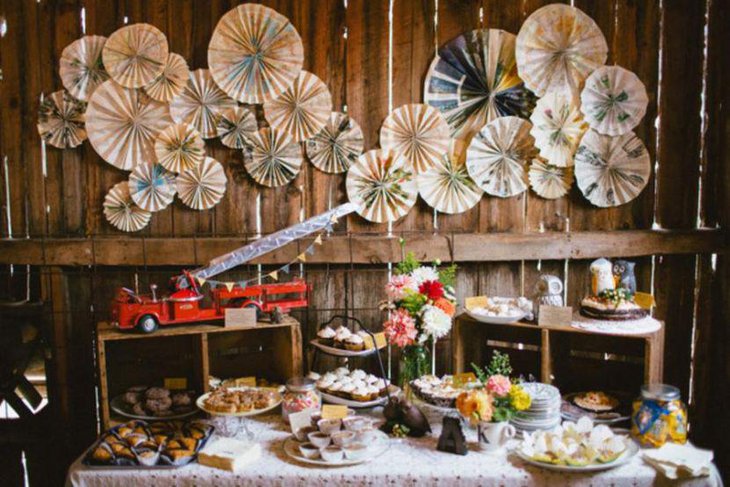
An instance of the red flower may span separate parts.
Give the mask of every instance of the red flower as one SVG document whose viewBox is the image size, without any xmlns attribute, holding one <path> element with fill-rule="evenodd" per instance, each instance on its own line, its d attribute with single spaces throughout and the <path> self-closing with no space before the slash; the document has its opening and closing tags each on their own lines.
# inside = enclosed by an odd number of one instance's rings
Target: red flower
<svg viewBox="0 0 730 487">
<path fill-rule="evenodd" d="M 435 301 L 444 296 L 444 291 L 443 286 L 440 282 L 436 281 L 424 281 L 419 287 L 419 293 L 423 294 L 430 300 Z"/>
</svg>

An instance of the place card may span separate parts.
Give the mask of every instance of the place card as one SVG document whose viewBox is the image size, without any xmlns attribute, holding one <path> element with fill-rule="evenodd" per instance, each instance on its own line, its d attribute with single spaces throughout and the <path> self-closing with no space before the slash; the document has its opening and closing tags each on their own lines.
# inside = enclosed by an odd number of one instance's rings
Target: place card
<svg viewBox="0 0 730 487">
<path fill-rule="evenodd" d="M 224 318 L 224 327 L 253 327 L 257 326 L 257 314 L 255 308 L 226 308 Z"/>
<path fill-rule="evenodd" d="M 569 325 L 572 321 L 573 311 L 571 306 L 564 307 L 544 305 L 539 306 L 538 326 L 564 326 Z"/>
<path fill-rule="evenodd" d="M 288 417 L 292 432 L 295 433 L 302 428 L 311 425 L 311 417 L 314 411 L 311 407 L 295 413 L 290 413 Z"/>
<path fill-rule="evenodd" d="M 469 310 L 476 308 L 483 308 L 487 306 L 488 300 L 487 296 L 478 296 L 474 297 L 469 297 L 465 299 L 465 308 Z"/>
<path fill-rule="evenodd" d="M 369 335 L 363 336 L 363 340 L 365 344 L 365 348 L 369 350 L 377 347 L 379 349 L 384 348 L 387 344 L 385 335 L 382 331 L 374 334 L 375 338 L 375 343 L 373 343 L 373 338 Z"/>
<path fill-rule="evenodd" d="M 346 417 L 348 410 L 347 406 L 343 405 L 322 405 L 321 415 L 322 419 L 342 419 Z"/>
<path fill-rule="evenodd" d="M 634 300 L 636 304 L 645 309 L 650 309 L 656 305 L 655 300 L 653 295 L 648 293 L 640 292 L 636 292 L 634 296 Z"/>
<path fill-rule="evenodd" d="M 478 380 L 474 372 L 467 372 L 465 373 L 454 374 L 452 379 L 455 389 L 477 381 Z"/>
<path fill-rule="evenodd" d="M 171 390 L 185 390 L 188 388 L 187 383 L 187 379 L 183 377 L 181 378 L 164 378 L 164 388 Z"/>
<path fill-rule="evenodd" d="M 246 376 L 248 377 L 243 377 L 236 379 L 236 386 L 239 387 L 256 387 L 257 383 L 256 377 L 254 376 Z"/>
</svg>

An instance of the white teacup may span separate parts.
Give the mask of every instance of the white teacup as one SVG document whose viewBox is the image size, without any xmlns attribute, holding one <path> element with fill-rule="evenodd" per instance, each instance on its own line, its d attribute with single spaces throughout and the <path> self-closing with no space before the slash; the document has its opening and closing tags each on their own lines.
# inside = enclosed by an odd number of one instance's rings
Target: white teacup
<svg viewBox="0 0 730 487">
<path fill-rule="evenodd" d="M 478 442 L 480 450 L 486 452 L 497 452 L 504 448 L 508 441 L 515 436 L 516 431 L 515 427 L 505 421 L 500 422 L 480 422 L 478 426 Z"/>
</svg>

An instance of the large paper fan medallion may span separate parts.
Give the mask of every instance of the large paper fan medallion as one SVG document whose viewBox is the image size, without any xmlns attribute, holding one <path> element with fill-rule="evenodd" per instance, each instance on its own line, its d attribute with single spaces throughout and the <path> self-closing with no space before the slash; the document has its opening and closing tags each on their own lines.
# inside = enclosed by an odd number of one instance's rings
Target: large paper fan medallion
<svg viewBox="0 0 730 487">
<path fill-rule="evenodd" d="M 301 70 L 304 56 L 302 41 L 295 28 L 287 18 L 270 8 L 256 4 L 247 3 L 239 6 L 228 12 L 220 19 L 213 33 L 208 50 L 208 65 L 216 82 L 224 92 L 240 102 L 254 104 L 261 103 L 276 97 L 290 87 Z"/>
<path fill-rule="evenodd" d="M 140 88 L 153 82 L 164 71 L 168 57 L 168 43 L 166 37 L 159 29 L 152 25 L 144 23 L 138 23 L 122 27 L 110 35 L 104 46 L 102 54 L 104 65 L 111 78 L 121 85 L 128 88 Z"/>
<path fill-rule="evenodd" d="M 284 185 L 292 181 L 300 171 L 303 160 L 300 145 L 293 140 L 289 135 L 269 128 L 262 128 L 251 137 L 250 144 L 244 151 L 244 166 L 251 177 L 258 183 L 268 187 L 276 187 Z"/>
<path fill-rule="evenodd" d="M 264 111 L 266 119 L 273 128 L 289 134 L 298 142 L 302 142 L 318 133 L 326 124 L 332 109 L 332 99 L 325 83 L 312 73 L 302 71 L 290 87 L 274 99 L 267 101 L 264 105 Z"/>
<path fill-rule="evenodd" d="M 136 166 L 130 175 L 129 180 L 129 188 L 132 199 L 139 207 L 145 210 L 153 212 L 159 211 L 165 208 L 173 201 L 175 194 L 175 176 L 164 168 L 161 164 L 155 163 L 144 163 Z"/>
<path fill-rule="evenodd" d="M 560 167 L 573 166 L 573 157 L 583 135 L 588 128 L 588 124 L 584 121 L 578 105 L 574 102 L 574 98 L 557 92 L 552 92 L 540 99 L 530 119 L 533 125 L 531 133 L 535 139 L 535 144 L 538 148 L 541 156 L 551 164 Z"/>
<path fill-rule="evenodd" d="M 417 175 L 434 166 L 448 152 L 449 140 L 449 126 L 440 112 L 435 108 L 422 104 L 409 104 L 400 107 L 389 114 L 383 122 L 380 132 L 380 146 L 385 151 L 392 151 L 395 155 L 404 157 Z"/>
<path fill-rule="evenodd" d="M 355 120 L 343 113 L 337 112 L 332 112 L 328 122 L 320 132 L 308 140 L 306 144 L 307 156 L 315 167 L 327 173 L 341 173 L 347 171 L 351 165 L 357 161 L 364 148 L 364 138 L 362 130 Z"/>
<path fill-rule="evenodd" d="M 217 161 L 210 157 L 206 157 L 201 163 L 179 175 L 176 179 L 177 191 L 180 198 L 185 205 L 197 210 L 204 210 L 209 209 L 216 205 L 222 198 L 225 193 L 227 182 L 225 171 L 222 165 Z"/>
<path fill-rule="evenodd" d="M 220 113 L 226 109 L 236 107 L 237 103 L 223 92 L 214 82 L 208 70 L 200 69 L 192 72 L 185 87 L 181 93 L 173 99 L 170 105 L 170 111 L 173 119 L 178 123 L 187 123 L 196 128 L 205 139 L 217 137 L 217 124 Z"/>
<path fill-rule="evenodd" d="M 535 158 L 531 165 L 528 174 L 531 187 L 536 194 L 546 199 L 554 199 L 559 198 L 567 194 L 574 180 L 574 174 L 573 167 L 558 167 L 547 163 L 546 161 Z"/>
<path fill-rule="evenodd" d="M 109 78 L 102 60 L 102 52 L 107 38 L 102 36 L 84 36 L 65 47 L 61 55 L 59 72 L 62 83 L 72 96 L 80 100 L 87 101 L 95 89 L 103 82 Z"/>
<path fill-rule="evenodd" d="M 86 127 L 89 139 L 96 152 L 109 163 L 123 170 L 131 170 L 138 164 L 155 160 L 154 141 L 158 134 L 172 123 L 168 106 L 155 100 L 138 90 L 124 88 L 110 79 L 97 88 L 91 98 L 86 113 Z"/>
<path fill-rule="evenodd" d="M 45 97 L 39 108 L 37 129 L 44 142 L 59 149 L 78 147 L 87 137 L 85 126 L 85 112 L 87 104 L 74 98 L 66 90 L 60 90 Z"/>
<path fill-rule="evenodd" d="M 155 140 L 154 148 L 156 156 L 156 160 L 167 170 L 175 173 L 180 173 L 198 165 L 205 158 L 205 143 L 197 130 L 188 124 L 183 123 L 171 125 L 160 133 Z"/>
<path fill-rule="evenodd" d="M 467 150 L 467 171 L 474 181 L 486 192 L 491 195 L 505 198 L 517 195 L 525 191 L 528 186 L 528 180 L 526 166 L 534 154 L 534 140 L 530 133 L 531 123 L 517 117 L 501 117 L 489 123 L 478 133 L 473 138 Z"/>
<path fill-rule="evenodd" d="M 585 80 L 592 71 L 604 64 L 607 58 L 608 48 L 605 38 L 596 23 L 580 9 L 565 4 L 551 4 L 537 10 L 526 19 L 518 33 L 516 47 L 516 56 L 519 75 L 524 81 L 527 87 L 539 96 L 554 91 L 561 91 L 570 95 L 578 95 Z"/>
<path fill-rule="evenodd" d="M 455 157 L 444 154 L 440 160 L 416 177 L 419 193 L 428 205 L 440 212 L 450 214 L 462 213 L 474 207 L 482 197 L 483 190 L 476 185 L 469 175 L 464 161 L 460 161 Z"/>
<path fill-rule="evenodd" d="M 151 212 L 138 207 L 131 198 L 128 181 L 123 181 L 112 187 L 105 197 L 103 205 L 103 212 L 108 222 L 118 229 L 125 232 L 135 232 L 144 228 L 149 222 L 151 218 Z"/>
<path fill-rule="evenodd" d="M 601 134 L 610 135 L 620 135 L 632 130 L 640 123 L 646 112 L 648 102 L 648 98 L 645 87 L 636 74 L 619 66 L 604 66 L 596 70 L 588 77 L 581 95 L 581 108 L 589 125 Z"/>
<path fill-rule="evenodd" d="M 442 46 L 430 66 L 425 80 L 424 101 L 442 112 L 450 126 L 452 137 L 468 139 L 490 121 L 501 116 L 518 116 L 527 119 L 535 103 L 535 97 L 524 85 L 518 74 L 515 58 L 515 36 L 505 31 L 496 29 L 480 29 L 465 33 Z"/>
<path fill-rule="evenodd" d="M 189 78 L 190 72 L 186 61 L 181 55 L 174 53 L 169 53 L 163 72 L 153 81 L 144 87 L 145 92 L 150 96 L 155 99 L 162 102 L 168 103 L 176 96 L 180 94 L 185 87 Z"/>
<path fill-rule="evenodd" d="M 222 111 L 219 115 L 217 125 L 217 134 L 223 144 L 229 148 L 242 149 L 246 147 L 248 139 L 258 130 L 258 125 L 254 113 L 249 109 L 245 107 L 233 107 Z"/>
<path fill-rule="evenodd" d="M 369 221 L 379 223 L 394 221 L 406 215 L 416 202 L 418 191 L 414 175 L 409 167 L 405 158 L 395 156 L 393 153 L 381 150 L 370 150 L 360 156 L 358 162 L 350 167 L 346 180 L 346 188 L 349 201 L 354 204 L 359 215 Z"/>
<path fill-rule="evenodd" d="M 600 207 L 610 207 L 622 205 L 636 198 L 646 186 L 651 173 L 650 157 L 643 142 L 632 132 L 615 137 L 603 135 L 591 129 L 584 136 L 575 158 L 575 175 L 578 186 L 586 198 L 593 204 Z"/>
</svg>

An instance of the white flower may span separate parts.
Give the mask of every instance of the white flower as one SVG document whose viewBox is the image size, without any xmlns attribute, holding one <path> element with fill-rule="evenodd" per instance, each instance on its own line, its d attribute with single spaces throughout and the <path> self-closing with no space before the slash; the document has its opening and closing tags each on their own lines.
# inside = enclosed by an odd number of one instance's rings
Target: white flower
<svg viewBox="0 0 730 487">
<path fill-rule="evenodd" d="M 412 271 L 411 276 L 414 280 L 416 284 L 416 290 L 423 282 L 430 281 L 439 281 L 439 276 L 438 271 L 432 267 L 421 266 Z"/>
<path fill-rule="evenodd" d="M 432 305 L 425 305 L 422 309 L 422 329 L 426 337 L 430 336 L 436 339 L 444 337 L 450 332 L 452 324 L 451 318 L 442 310 Z"/>
</svg>

